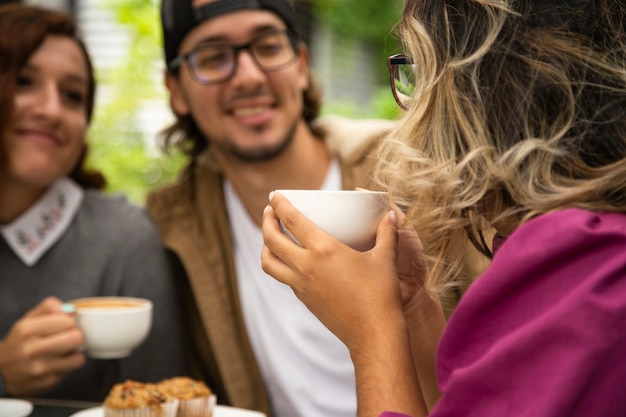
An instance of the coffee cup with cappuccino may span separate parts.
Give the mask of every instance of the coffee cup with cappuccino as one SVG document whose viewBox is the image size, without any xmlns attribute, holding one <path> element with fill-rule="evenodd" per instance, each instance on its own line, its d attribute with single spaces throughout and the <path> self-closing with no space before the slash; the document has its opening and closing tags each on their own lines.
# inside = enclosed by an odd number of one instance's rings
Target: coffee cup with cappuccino
<svg viewBox="0 0 626 417">
<path fill-rule="evenodd" d="M 88 356 L 98 359 L 109 359 L 126 357 L 146 339 L 151 329 L 153 305 L 151 301 L 143 298 L 123 297 L 91 297 L 76 299 L 67 302 L 67 306 L 75 311 L 78 326 L 83 333 L 85 351 Z"/>
</svg>

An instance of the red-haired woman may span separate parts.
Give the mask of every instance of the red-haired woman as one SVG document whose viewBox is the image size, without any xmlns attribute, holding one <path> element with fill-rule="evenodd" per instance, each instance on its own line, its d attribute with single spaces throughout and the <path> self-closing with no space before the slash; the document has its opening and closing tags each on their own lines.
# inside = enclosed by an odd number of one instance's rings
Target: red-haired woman
<svg viewBox="0 0 626 417">
<path fill-rule="evenodd" d="M 131 204 L 123 197 L 104 195 L 101 190 L 105 183 L 101 174 L 85 169 L 86 144 L 85 137 L 93 111 L 95 83 L 92 65 L 73 18 L 65 14 L 36 7 L 16 4 L 0 7 L 0 104 L 2 163 L 0 167 L 0 396 L 34 396 L 101 401 L 113 383 L 129 378 L 151 381 L 185 372 L 181 329 L 175 287 L 176 261 L 162 246 L 150 219 L 142 209 Z M 119 360 L 96 360 L 88 358 L 81 350 L 83 337 L 73 316 L 62 309 L 62 300 L 95 295 L 126 295 L 151 299 L 154 304 L 153 328 L 146 342 L 129 357 Z"/>
</svg>

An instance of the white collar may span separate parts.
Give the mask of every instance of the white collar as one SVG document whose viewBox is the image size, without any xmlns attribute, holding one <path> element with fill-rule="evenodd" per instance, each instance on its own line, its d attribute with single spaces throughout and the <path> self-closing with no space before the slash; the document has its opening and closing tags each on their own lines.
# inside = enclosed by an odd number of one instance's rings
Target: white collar
<svg viewBox="0 0 626 417">
<path fill-rule="evenodd" d="M 0 232 L 14 252 L 27 266 L 32 266 L 64 235 L 78 211 L 84 196 L 84 190 L 68 178 L 60 178 L 36 202 L 14 221 L 7 225 L 0 226 Z"/>
</svg>

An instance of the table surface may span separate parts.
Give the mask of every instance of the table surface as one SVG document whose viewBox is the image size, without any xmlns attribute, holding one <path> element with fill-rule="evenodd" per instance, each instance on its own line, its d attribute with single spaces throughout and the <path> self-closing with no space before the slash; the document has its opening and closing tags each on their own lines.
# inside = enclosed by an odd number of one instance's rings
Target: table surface
<svg viewBox="0 0 626 417">
<path fill-rule="evenodd" d="M 33 410 L 29 417 L 67 417 L 81 410 L 99 406 L 102 404 L 98 403 L 75 401 L 68 401 L 60 400 L 42 399 L 24 398 L 32 403 L 33 403 Z"/>
<path fill-rule="evenodd" d="M 28 401 L 33 404 L 33 409 L 31 413 L 28 417 L 68 417 L 82 410 L 101 406 L 101 403 L 89 402 L 73 401 L 30 398 L 21 398 Z M 216 406 L 216 413 L 223 417 L 265 417 L 265 415 L 257 411 L 247 410 L 225 406 Z"/>
</svg>

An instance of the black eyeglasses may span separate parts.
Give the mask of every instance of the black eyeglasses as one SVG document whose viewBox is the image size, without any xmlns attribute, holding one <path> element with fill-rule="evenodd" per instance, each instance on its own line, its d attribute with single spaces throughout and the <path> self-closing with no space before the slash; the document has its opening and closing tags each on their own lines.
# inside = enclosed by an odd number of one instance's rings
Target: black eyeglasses
<svg viewBox="0 0 626 417">
<path fill-rule="evenodd" d="M 191 51 L 172 60 L 169 64 L 169 69 L 174 70 L 186 61 L 192 76 L 199 84 L 213 84 L 228 80 L 235 74 L 238 61 L 239 53 L 244 50 L 248 51 L 260 69 L 266 72 L 276 71 L 285 68 L 297 60 L 298 46 L 297 36 L 285 30 L 280 30 L 261 34 L 245 44 L 239 45 L 212 43 L 200 45 Z"/>
<path fill-rule="evenodd" d="M 413 63 L 412 59 L 402 54 L 397 54 L 389 57 L 387 61 L 390 73 L 390 84 L 392 92 L 397 103 L 403 110 L 408 110 L 415 88 L 415 66 Z"/>
</svg>

